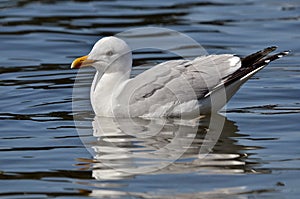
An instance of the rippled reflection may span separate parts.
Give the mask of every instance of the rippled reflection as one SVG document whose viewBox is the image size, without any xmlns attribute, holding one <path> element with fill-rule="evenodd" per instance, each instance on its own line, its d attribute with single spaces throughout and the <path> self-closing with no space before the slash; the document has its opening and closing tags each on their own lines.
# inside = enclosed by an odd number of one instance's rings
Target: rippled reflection
<svg viewBox="0 0 300 199">
<path fill-rule="evenodd" d="M 238 134 L 238 128 L 234 122 L 221 115 L 217 114 L 199 119 L 184 121 L 173 119 L 164 119 L 148 120 L 137 118 L 109 118 L 95 117 L 92 123 L 93 131 L 92 137 L 85 134 L 82 138 L 86 146 L 92 149 L 93 159 L 89 160 L 81 160 L 88 169 L 92 169 L 92 175 L 97 181 L 92 184 L 95 188 L 91 191 L 90 195 L 97 197 L 121 197 L 126 196 L 150 198 L 169 198 L 173 197 L 194 198 L 199 194 L 203 197 L 215 197 L 247 193 L 247 188 L 242 186 L 231 186 L 228 188 L 215 189 L 211 191 L 202 191 L 190 193 L 184 193 L 177 195 L 149 193 L 130 191 L 123 192 L 121 186 L 127 186 L 125 180 L 125 184 L 114 184 L 116 181 L 133 179 L 139 176 L 144 175 L 153 176 L 169 174 L 176 175 L 186 174 L 201 175 L 232 175 L 248 173 L 270 173 L 269 169 L 258 169 L 261 163 L 260 159 L 248 159 L 251 155 L 255 154 L 255 150 L 262 147 L 256 146 L 248 146 L 239 144 L 238 140 L 249 135 Z M 219 121 L 225 120 L 224 126 L 220 135 L 217 132 Z M 118 188 L 117 190 L 112 189 L 106 190 L 107 182 L 110 182 L 108 186 Z M 262 192 L 269 192 L 275 190 L 258 190 Z"/>
<path fill-rule="evenodd" d="M 237 199 L 245 199 L 248 197 L 241 195 L 247 192 L 246 191 L 245 187 L 240 187 L 232 188 L 216 189 L 213 191 L 202 192 L 190 193 L 185 193 L 172 195 L 162 194 L 153 193 L 149 193 L 129 192 L 131 193 L 126 192 L 110 190 L 92 190 L 94 191 L 90 193 L 90 196 L 101 198 L 103 197 L 116 198 L 128 196 L 136 198 L 149 198 L 153 199 L 158 198 L 162 199 L 179 198 L 184 198 L 188 199 L 193 198 L 226 198 L 230 198 L 236 196 L 234 195 L 239 195 Z M 267 192 L 273 190 L 262 190 L 262 192 Z"/>
<path fill-rule="evenodd" d="M 260 163 L 256 162 L 247 162 L 247 155 L 243 151 L 260 148 L 253 146 L 247 146 L 239 145 L 239 143 L 234 139 L 245 135 L 238 134 L 238 129 L 235 123 L 220 115 L 215 115 L 189 121 L 182 121 L 174 119 L 166 119 L 146 120 L 138 118 L 109 118 L 95 117 L 93 123 L 93 132 L 94 140 L 88 139 L 85 144 L 93 149 L 93 177 L 98 180 L 106 180 L 131 178 L 138 174 L 160 174 L 205 173 L 221 173 L 228 174 L 260 172 L 269 172 L 255 170 L 252 166 Z M 218 121 L 225 119 L 225 123 L 220 136 L 217 130 Z M 210 123 L 212 119 L 213 118 L 214 123 Z"/>
</svg>

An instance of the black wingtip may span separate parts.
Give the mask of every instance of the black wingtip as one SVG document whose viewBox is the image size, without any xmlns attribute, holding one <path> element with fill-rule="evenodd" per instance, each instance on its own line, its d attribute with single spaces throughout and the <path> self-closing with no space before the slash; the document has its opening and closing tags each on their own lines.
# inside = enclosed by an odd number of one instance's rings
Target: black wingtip
<svg viewBox="0 0 300 199">
<path fill-rule="evenodd" d="M 281 52 L 284 53 L 286 55 L 287 55 L 292 52 L 290 51 L 292 50 L 288 50 Z"/>
<path fill-rule="evenodd" d="M 279 46 L 274 46 L 276 45 L 272 46 L 265 49 L 270 49 L 271 51 L 275 51 L 278 47 Z"/>
<path fill-rule="evenodd" d="M 282 51 L 282 52 L 266 57 L 263 59 L 255 63 L 253 66 L 255 68 L 265 65 L 266 65 L 273 61 L 283 57 L 284 56 L 288 55 L 291 52 L 289 51 Z"/>
<path fill-rule="evenodd" d="M 274 55 L 277 55 L 278 58 L 280 58 L 289 54 L 291 51 L 285 51 L 281 52 L 277 54 Z"/>
<path fill-rule="evenodd" d="M 225 82 L 225 86 L 248 75 L 249 77 L 256 73 L 258 68 L 262 68 L 267 65 L 271 62 L 289 54 L 292 51 L 286 50 L 288 51 L 283 51 L 279 53 L 273 55 L 267 56 L 270 52 L 272 52 L 278 48 L 275 46 L 271 46 L 246 57 L 247 58 L 242 59 L 242 67 L 227 78 Z M 249 75 L 252 71 L 256 71 L 256 72 L 251 74 L 250 76 Z"/>
<path fill-rule="evenodd" d="M 277 49 L 277 46 L 271 46 L 269 47 L 268 47 L 264 49 L 252 54 L 248 56 L 247 56 L 241 60 L 242 62 L 242 67 L 245 68 L 250 67 L 257 62 L 258 62 L 264 58 L 269 54 Z"/>
</svg>

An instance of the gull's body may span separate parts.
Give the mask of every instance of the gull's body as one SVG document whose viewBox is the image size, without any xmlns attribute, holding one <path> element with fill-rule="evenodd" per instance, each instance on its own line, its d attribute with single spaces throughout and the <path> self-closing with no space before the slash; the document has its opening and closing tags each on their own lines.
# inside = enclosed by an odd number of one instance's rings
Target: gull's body
<svg viewBox="0 0 300 199">
<path fill-rule="evenodd" d="M 115 37 L 108 37 L 100 40 L 96 43 L 89 55 L 76 59 L 72 64 L 72 68 L 79 68 L 85 66 L 91 65 L 95 67 L 97 71 L 92 84 L 90 97 L 93 108 L 97 116 L 114 117 L 177 117 L 181 116 L 190 117 L 195 117 L 199 115 L 217 111 L 222 108 L 237 91 L 241 85 L 257 72 L 263 68 L 270 62 L 289 53 L 283 52 L 267 57 L 268 54 L 276 49 L 276 47 L 270 47 L 242 59 L 236 56 L 229 54 L 202 56 L 192 60 L 179 60 L 164 62 L 149 69 L 133 78 L 129 78 L 132 67 L 132 58 L 131 51 L 127 44 L 122 40 Z"/>
</svg>

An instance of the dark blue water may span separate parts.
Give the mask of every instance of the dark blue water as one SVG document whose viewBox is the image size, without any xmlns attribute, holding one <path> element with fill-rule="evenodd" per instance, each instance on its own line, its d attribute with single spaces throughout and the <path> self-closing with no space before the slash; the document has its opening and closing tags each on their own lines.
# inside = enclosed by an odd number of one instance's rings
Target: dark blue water
<svg viewBox="0 0 300 199">
<path fill-rule="evenodd" d="M 300 44 L 300 4 L 298 0 L 281 1 L 277 0 L 261 1 L 252 0 L 242 1 L 86 1 L 43 1 L 18 0 L 0 2 L 0 129 L 0 198 L 7 198 L 148 198 L 295 198 L 299 195 L 300 159 L 299 135 L 300 97 Z M 227 107 L 227 114 L 215 115 L 213 125 L 208 117 L 196 122 L 197 126 L 179 124 L 174 121 L 168 121 L 161 132 L 150 137 L 142 136 L 156 128 L 161 128 L 161 122 L 157 121 L 149 126 L 149 121 L 141 121 L 113 120 L 97 118 L 87 109 L 78 114 L 72 112 L 72 99 L 73 85 L 77 74 L 77 70 L 70 70 L 70 64 L 74 58 L 88 53 L 94 42 L 103 37 L 113 35 L 126 30 L 146 26 L 151 26 L 167 28 L 186 34 L 201 44 L 210 53 L 232 53 L 244 56 L 271 45 L 278 45 L 280 50 L 293 50 L 290 55 L 271 64 L 248 81 L 229 103 Z M 134 53 L 134 65 L 151 65 L 173 58 L 163 52 L 147 50 Z M 220 139 L 207 141 L 206 135 L 218 128 L 218 121 L 225 121 Z M 88 69 L 78 78 L 83 78 L 82 83 L 88 88 L 93 71 Z M 199 152 L 204 145 L 211 152 L 204 159 Z M 144 68 L 135 67 L 133 74 L 141 73 Z M 215 142 L 212 149 L 209 144 Z M 88 102 L 88 97 L 81 101 Z"/>
</svg>

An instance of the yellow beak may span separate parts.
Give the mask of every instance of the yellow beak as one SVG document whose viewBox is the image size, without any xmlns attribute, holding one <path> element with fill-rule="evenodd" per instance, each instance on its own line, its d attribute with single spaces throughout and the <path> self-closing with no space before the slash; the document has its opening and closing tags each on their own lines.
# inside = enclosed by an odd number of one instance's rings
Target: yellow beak
<svg viewBox="0 0 300 199">
<path fill-rule="evenodd" d="M 87 55 L 85 56 L 83 56 L 78 58 L 73 61 L 71 65 L 71 69 L 75 69 L 73 68 L 77 69 L 83 67 L 90 66 L 96 61 L 92 60 L 89 60 Z"/>
</svg>

